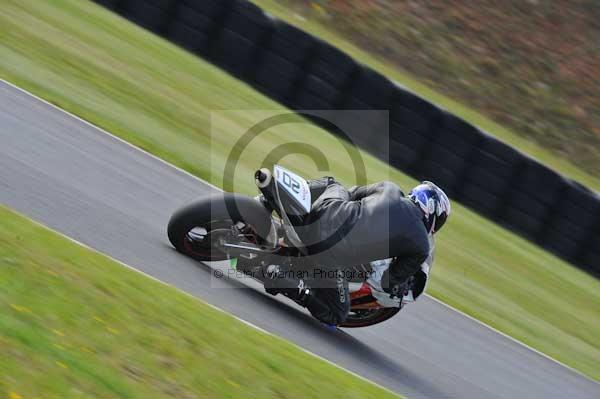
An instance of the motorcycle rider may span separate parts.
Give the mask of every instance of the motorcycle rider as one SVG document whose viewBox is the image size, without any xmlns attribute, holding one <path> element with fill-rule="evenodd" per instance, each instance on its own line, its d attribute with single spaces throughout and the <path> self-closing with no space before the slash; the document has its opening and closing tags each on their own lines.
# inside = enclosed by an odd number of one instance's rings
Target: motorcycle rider
<svg viewBox="0 0 600 399">
<path fill-rule="evenodd" d="M 272 265 L 267 269 L 270 279 L 265 282 L 266 291 L 273 294 L 282 293 L 306 307 L 314 317 L 327 324 L 334 325 L 342 323 L 348 315 L 350 304 L 347 281 L 342 270 L 345 266 L 371 263 L 378 260 L 387 260 L 383 269 L 380 261 L 368 283 L 374 288 L 383 290 L 393 298 L 401 299 L 411 289 L 417 275 L 421 286 L 416 289 L 414 297 L 422 292 L 432 258 L 433 234 L 438 232 L 447 220 L 451 210 L 449 199 L 443 191 L 432 182 L 425 181 L 413 188 L 406 197 L 396 184 L 386 181 L 365 186 L 357 186 L 347 189 L 330 176 L 308 182 L 314 200 L 310 212 L 300 226 L 294 226 L 302 242 L 306 243 L 307 261 L 314 265 L 322 265 L 330 271 L 323 279 L 290 277 L 279 265 Z"/>
</svg>

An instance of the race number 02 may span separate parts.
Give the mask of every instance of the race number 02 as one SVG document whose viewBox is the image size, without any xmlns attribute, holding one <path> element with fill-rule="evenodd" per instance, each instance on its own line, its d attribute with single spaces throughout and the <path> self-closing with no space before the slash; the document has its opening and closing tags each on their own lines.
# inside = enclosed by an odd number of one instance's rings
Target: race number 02
<svg viewBox="0 0 600 399">
<path fill-rule="evenodd" d="M 285 185 L 291 189 L 294 193 L 299 194 L 300 192 L 300 183 L 296 180 L 292 178 L 289 174 L 284 171 L 283 170 L 282 180 Z"/>
</svg>

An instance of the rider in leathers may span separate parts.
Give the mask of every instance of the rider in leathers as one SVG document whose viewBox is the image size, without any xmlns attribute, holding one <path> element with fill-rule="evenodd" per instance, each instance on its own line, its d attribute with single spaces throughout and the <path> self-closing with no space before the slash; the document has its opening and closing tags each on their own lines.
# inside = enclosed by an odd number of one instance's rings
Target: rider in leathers
<svg viewBox="0 0 600 399">
<path fill-rule="evenodd" d="M 367 264 L 374 261 L 388 259 L 389 265 L 378 280 L 380 288 L 393 297 L 400 298 L 408 292 L 416 274 L 423 271 L 423 266 L 432 253 L 431 236 L 441 228 L 450 212 L 450 203 L 443 191 L 430 182 L 424 182 L 416 187 L 406 196 L 396 184 L 387 181 L 365 186 L 358 186 L 347 189 L 330 176 L 308 182 L 314 199 L 311 209 L 302 226 L 295 226 L 299 237 L 305 243 L 308 256 L 313 265 L 322 265 L 330 270 L 340 270 L 350 265 Z M 296 289 L 279 291 L 305 305 L 313 316 L 325 323 L 335 325 L 342 323 L 347 316 L 350 306 L 347 281 L 341 272 L 331 278 L 330 272 L 326 281 L 300 281 Z"/>
</svg>

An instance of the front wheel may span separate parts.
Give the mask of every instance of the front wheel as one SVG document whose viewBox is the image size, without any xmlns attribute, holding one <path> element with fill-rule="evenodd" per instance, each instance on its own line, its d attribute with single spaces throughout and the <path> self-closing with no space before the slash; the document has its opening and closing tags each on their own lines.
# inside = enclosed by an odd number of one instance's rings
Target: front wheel
<svg viewBox="0 0 600 399">
<path fill-rule="evenodd" d="M 176 211 L 169 221 L 167 229 L 169 241 L 180 252 L 200 261 L 210 261 L 227 260 L 229 256 L 223 243 L 231 238 L 234 230 L 241 232 L 248 241 L 257 244 L 265 242 L 271 230 L 271 221 L 269 213 L 262 205 L 252 198 L 241 195 L 229 193 L 221 193 L 208 196 L 192 203 Z"/>
<path fill-rule="evenodd" d="M 400 307 L 391 307 L 387 308 L 367 309 L 361 309 L 351 310 L 346 320 L 338 326 L 340 327 L 351 328 L 365 327 L 380 323 L 389 319 L 395 315 L 400 311 Z"/>
</svg>

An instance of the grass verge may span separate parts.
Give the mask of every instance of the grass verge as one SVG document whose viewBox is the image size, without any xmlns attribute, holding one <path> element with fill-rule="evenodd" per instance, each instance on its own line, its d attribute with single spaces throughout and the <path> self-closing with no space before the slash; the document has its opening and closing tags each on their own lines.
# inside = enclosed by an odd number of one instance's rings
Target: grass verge
<svg viewBox="0 0 600 399">
<path fill-rule="evenodd" d="M 0 11 L 0 76 L 104 128 L 134 144 L 217 185 L 221 185 L 226 156 L 242 133 L 257 120 L 257 112 L 221 112 L 211 121 L 211 110 L 284 110 L 280 106 L 216 68 L 89 2 L 70 0 L 43 2 L 35 0 L 5 0 Z M 438 239 L 438 255 L 429 292 L 436 297 L 600 381 L 597 360 L 600 356 L 600 289 L 599 281 L 455 203 L 453 217 Z M 276 146 L 294 141 L 315 145 L 326 151 L 331 174 L 348 183 L 353 183 L 350 161 L 335 138 L 325 132 L 298 119 L 296 123 L 270 129 L 244 151 L 237 165 L 235 183 L 237 192 L 255 193 L 251 175 L 267 154 Z M 389 178 L 404 187 L 410 187 L 414 181 L 367 154 L 363 154 L 370 182 Z M 322 175 L 307 156 L 286 156 L 281 162 L 308 176 Z"/>
<path fill-rule="evenodd" d="M 102 255 L 80 246 L 0 206 L 0 352 L 0 398 L 68 397 L 171 398 L 330 398 L 394 398 L 398 397 L 309 354 L 281 339 L 265 334 L 187 295 L 124 267 Z"/>
</svg>

